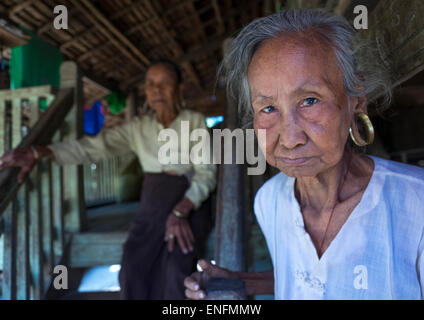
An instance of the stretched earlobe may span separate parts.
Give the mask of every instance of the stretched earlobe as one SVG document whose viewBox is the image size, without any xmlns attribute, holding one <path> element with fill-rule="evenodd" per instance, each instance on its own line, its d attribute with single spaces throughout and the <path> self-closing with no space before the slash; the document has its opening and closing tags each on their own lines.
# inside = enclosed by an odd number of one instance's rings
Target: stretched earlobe
<svg viewBox="0 0 424 320">
<path fill-rule="evenodd" d="M 354 123 L 349 129 L 349 133 L 351 138 L 356 145 L 362 147 L 371 144 L 374 140 L 374 128 L 371 121 L 366 113 L 360 112 L 355 115 Z M 363 138 L 361 135 L 362 132 L 365 137 Z M 359 122 L 358 124 L 358 120 L 360 120 Z"/>
</svg>

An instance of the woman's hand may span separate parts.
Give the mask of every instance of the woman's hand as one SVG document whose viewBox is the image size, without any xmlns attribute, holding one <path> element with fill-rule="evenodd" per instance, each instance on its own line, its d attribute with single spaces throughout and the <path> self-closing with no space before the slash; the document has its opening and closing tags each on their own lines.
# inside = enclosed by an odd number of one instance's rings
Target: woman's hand
<svg viewBox="0 0 424 320">
<path fill-rule="evenodd" d="M 34 152 L 28 147 L 23 148 L 18 148 L 10 150 L 3 155 L 0 159 L 0 170 L 12 167 L 20 167 L 21 169 L 18 175 L 18 183 L 22 183 L 26 174 L 33 168 L 37 161 Z"/>
<path fill-rule="evenodd" d="M 165 240 L 164 240 L 168 242 L 168 251 L 172 252 L 174 248 L 174 242 L 175 238 L 176 238 L 180 247 L 184 254 L 193 251 L 193 247 L 195 240 L 191 228 L 187 219 L 185 218 L 180 218 L 176 217 L 172 212 L 168 217 L 166 224 Z"/>
<path fill-rule="evenodd" d="M 199 260 L 198 263 L 201 268 L 202 268 L 203 272 L 195 272 L 188 277 L 185 278 L 184 283 L 185 288 L 186 286 L 185 294 L 187 298 L 195 300 L 200 300 L 205 298 L 206 294 L 203 290 L 210 278 L 234 278 L 235 274 L 228 270 L 212 264 L 209 260 Z"/>
</svg>

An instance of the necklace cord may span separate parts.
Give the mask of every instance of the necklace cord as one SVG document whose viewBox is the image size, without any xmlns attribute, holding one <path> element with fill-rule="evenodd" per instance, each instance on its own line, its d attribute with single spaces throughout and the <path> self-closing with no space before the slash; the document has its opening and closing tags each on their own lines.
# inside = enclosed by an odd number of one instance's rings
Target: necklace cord
<svg viewBox="0 0 424 320">
<path fill-rule="evenodd" d="M 319 249 L 319 254 L 321 257 L 322 253 L 322 249 L 327 233 L 329 227 L 331 222 L 335 208 L 337 204 L 337 200 L 336 202 L 332 209 L 329 220 L 326 227 L 325 232 L 320 244 Z M 352 156 L 351 151 L 350 154 L 347 167 L 342 180 L 342 183 L 339 185 L 337 193 L 337 197 L 339 200 L 339 193 L 341 190 L 345 181 L 346 177 L 350 167 Z"/>
</svg>

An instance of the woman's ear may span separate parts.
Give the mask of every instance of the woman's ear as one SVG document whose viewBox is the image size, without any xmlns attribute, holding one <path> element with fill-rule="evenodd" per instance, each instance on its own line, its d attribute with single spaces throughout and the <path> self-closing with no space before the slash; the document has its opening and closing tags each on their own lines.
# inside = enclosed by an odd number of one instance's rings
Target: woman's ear
<svg viewBox="0 0 424 320">
<path fill-rule="evenodd" d="M 359 113 L 363 113 L 367 114 L 367 100 L 366 96 L 360 96 L 355 98 L 355 104 L 353 107 L 353 113 L 355 114 Z"/>
</svg>

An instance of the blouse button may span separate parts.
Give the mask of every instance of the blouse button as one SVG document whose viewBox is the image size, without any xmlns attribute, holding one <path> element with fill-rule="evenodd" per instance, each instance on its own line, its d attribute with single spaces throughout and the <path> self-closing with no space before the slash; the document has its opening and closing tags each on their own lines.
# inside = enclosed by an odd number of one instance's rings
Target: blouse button
<svg viewBox="0 0 424 320">
<path fill-rule="evenodd" d="M 300 228 L 303 228 L 303 224 L 301 220 L 299 219 L 301 218 L 297 218 L 295 221 L 296 226 Z"/>
</svg>

